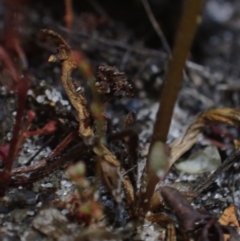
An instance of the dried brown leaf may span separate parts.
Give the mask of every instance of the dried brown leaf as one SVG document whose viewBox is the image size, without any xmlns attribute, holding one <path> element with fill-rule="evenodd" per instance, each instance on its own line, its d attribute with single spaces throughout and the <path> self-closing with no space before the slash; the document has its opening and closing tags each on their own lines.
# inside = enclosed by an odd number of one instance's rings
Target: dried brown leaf
<svg viewBox="0 0 240 241">
<path fill-rule="evenodd" d="M 194 229 L 197 222 L 201 221 L 204 217 L 203 215 L 199 213 L 195 210 L 184 196 L 176 189 L 171 187 L 165 186 L 160 188 L 160 192 L 165 204 L 168 206 L 175 215 L 178 221 L 180 228 L 181 228 L 186 231 L 189 231 Z"/>
<path fill-rule="evenodd" d="M 79 128 L 79 136 L 83 138 L 84 140 L 89 139 L 94 139 L 95 135 L 90 121 L 91 114 L 89 109 L 83 92 L 77 92 L 75 88 L 74 82 L 71 76 L 73 71 L 76 67 L 76 65 L 72 58 L 71 51 L 70 47 L 61 36 L 54 32 L 53 31 L 44 29 L 42 32 L 44 36 L 49 38 L 54 41 L 58 48 L 58 53 L 49 57 L 49 62 L 53 62 L 60 61 L 62 65 L 62 74 L 61 78 L 63 86 L 67 94 L 69 99 L 73 106 L 76 110 L 78 114 Z M 99 165 L 103 174 L 104 174 L 103 166 L 107 167 L 106 166 L 108 162 L 109 169 L 111 167 L 120 168 L 120 163 L 114 156 L 99 140 L 93 145 L 93 152 L 99 157 L 98 159 L 102 165 Z M 133 187 L 127 175 L 123 177 L 123 188 L 125 192 L 126 197 L 129 204 L 133 203 L 135 198 L 134 193 Z M 103 181 L 107 184 L 107 188 L 114 192 L 116 184 L 110 185 L 111 181 L 115 182 L 115 179 L 110 178 L 109 171 L 104 173 L 108 175 Z M 93 115 L 97 118 L 101 118 L 99 116 L 102 112 L 98 102 L 96 102 L 94 106 L 97 108 L 92 108 Z M 126 171 L 122 168 L 120 170 L 123 175 Z M 121 83 L 116 87 L 122 87 Z M 114 190 L 111 189 L 114 188 Z"/>
<path fill-rule="evenodd" d="M 171 166 L 176 160 L 193 146 L 196 142 L 199 136 L 199 135 L 204 129 L 207 125 L 222 123 L 233 126 L 238 126 L 240 123 L 240 111 L 235 109 L 229 108 L 221 108 L 217 109 L 209 110 L 198 116 L 194 123 L 189 126 L 185 133 L 173 142 L 170 144 L 171 152 L 171 157 L 169 161 L 169 166 Z"/>
<path fill-rule="evenodd" d="M 237 218 L 235 206 L 234 205 L 230 205 L 230 206 L 226 208 L 221 216 L 218 221 L 221 225 L 234 225 L 235 228 L 239 230 L 239 223 Z M 230 235 L 228 234 L 224 234 L 224 241 L 230 240 L 229 239 Z"/>
<path fill-rule="evenodd" d="M 221 216 L 218 221 L 219 221 L 220 224 L 225 225 L 233 224 L 235 227 L 239 227 L 239 223 L 237 219 L 235 206 L 234 205 L 230 205 L 230 206 L 226 208 Z"/>
<path fill-rule="evenodd" d="M 100 162 L 101 168 L 101 177 L 104 184 L 111 192 L 117 202 L 121 202 L 122 198 L 121 197 L 121 190 L 122 178 L 120 170 L 120 166 L 114 166 L 104 160 Z"/>
</svg>

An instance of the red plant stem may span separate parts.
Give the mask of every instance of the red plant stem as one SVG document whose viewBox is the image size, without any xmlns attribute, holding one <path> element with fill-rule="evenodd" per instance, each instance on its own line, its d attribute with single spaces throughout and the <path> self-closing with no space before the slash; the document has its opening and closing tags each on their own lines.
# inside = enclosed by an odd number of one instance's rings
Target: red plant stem
<svg viewBox="0 0 240 241">
<path fill-rule="evenodd" d="M 56 129 L 57 122 L 55 121 L 49 121 L 43 128 L 31 131 L 27 131 L 23 132 L 24 139 L 25 139 L 32 136 L 39 135 L 46 135 L 51 134 L 55 132 L 57 128 Z"/>
<path fill-rule="evenodd" d="M 57 146 L 48 157 L 49 158 L 55 157 L 70 143 L 74 138 L 76 134 L 73 130 L 72 132 L 69 133 Z"/>
<path fill-rule="evenodd" d="M 28 77 L 26 76 L 22 76 L 18 81 L 18 85 L 17 96 L 18 101 L 17 114 L 15 119 L 15 123 L 13 131 L 12 140 L 11 138 L 10 145 L 9 154 L 6 160 L 4 170 L 8 172 L 12 171 L 11 170 L 14 159 L 16 156 L 18 151 L 17 147 L 19 135 L 21 128 L 22 119 L 24 111 L 25 104 L 27 95 L 28 87 Z"/>
<path fill-rule="evenodd" d="M 33 111 L 29 111 L 28 113 L 28 117 L 24 127 L 22 131 L 21 129 L 21 133 L 19 135 L 17 143 L 15 147 L 15 148 L 17 152 L 18 153 L 20 149 L 20 148 L 27 137 L 25 134 L 30 126 L 32 121 L 35 117 L 35 113 Z"/>
<path fill-rule="evenodd" d="M 73 13 L 72 4 L 72 0 L 65 0 L 65 5 L 66 11 L 65 16 L 65 20 L 67 28 L 70 29 L 72 28 L 73 18 Z"/>
<path fill-rule="evenodd" d="M 4 62 L 6 66 L 9 71 L 10 75 L 11 75 L 15 82 L 16 85 L 18 80 L 18 75 L 16 70 L 12 63 L 12 61 L 11 61 L 9 56 L 3 47 L 0 46 L 0 57 Z"/>
<path fill-rule="evenodd" d="M 35 164 L 28 167 L 23 167 L 17 168 L 12 170 L 11 175 L 9 186 L 12 187 L 25 186 L 35 182 L 55 171 L 71 162 L 77 158 L 79 159 L 85 152 L 89 150 L 89 148 L 82 143 L 81 143 L 71 149 L 68 153 L 61 157 L 52 158 L 52 156 L 46 158 L 40 161 Z"/>
</svg>

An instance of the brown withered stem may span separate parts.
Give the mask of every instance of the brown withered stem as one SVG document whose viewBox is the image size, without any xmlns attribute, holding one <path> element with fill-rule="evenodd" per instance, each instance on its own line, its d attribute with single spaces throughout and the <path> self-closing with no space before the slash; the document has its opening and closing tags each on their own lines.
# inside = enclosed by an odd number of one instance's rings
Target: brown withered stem
<svg viewBox="0 0 240 241">
<path fill-rule="evenodd" d="M 155 189 L 156 184 L 160 181 L 159 177 L 157 175 L 155 170 L 152 170 L 149 165 L 149 160 L 154 146 L 159 142 L 166 143 L 173 112 L 173 111 L 182 82 L 183 72 L 190 49 L 193 40 L 197 25 L 198 16 L 201 9 L 202 0 L 186 0 L 182 18 L 180 24 L 177 34 L 171 60 L 169 61 L 168 70 L 166 75 L 162 93 L 159 101 L 160 105 L 156 116 L 156 120 L 154 126 L 153 134 L 148 155 L 147 162 L 147 173 L 145 182 L 147 183 L 146 188 L 141 189 L 143 190 L 140 195 L 140 208 L 142 209 L 143 215 L 146 213 L 149 208 L 150 201 Z M 168 167 L 162 169 L 167 171 Z"/>
<path fill-rule="evenodd" d="M 183 10 L 183 14 L 177 34 L 172 54 L 172 58 L 169 62 L 167 74 L 165 78 L 163 90 L 160 99 L 160 105 L 157 114 L 155 123 L 152 141 L 158 140 L 164 142 L 166 142 L 169 129 L 171 122 L 173 111 L 178 95 L 182 82 L 183 72 L 189 53 L 194 36 L 196 31 L 197 23 L 202 4 L 202 0 L 186 0 L 185 5 Z"/>
<path fill-rule="evenodd" d="M 60 61 L 62 66 L 62 72 L 61 81 L 71 103 L 76 110 L 78 114 L 79 128 L 78 133 L 80 137 L 84 140 L 95 139 L 97 138 L 90 124 L 90 118 L 91 114 L 87 105 L 87 103 L 83 92 L 76 92 L 71 75 L 72 75 L 72 72 L 76 66 L 71 57 L 71 50 L 68 44 L 64 41 L 62 37 L 53 31 L 45 29 L 41 31 L 44 36 L 54 41 L 58 48 L 57 54 L 49 56 L 49 62 L 53 62 Z M 128 176 L 127 175 L 123 176 L 125 169 L 121 168 L 120 163 L 108 149 L 99 141 L 93 146 L 93 151 L 98 157 L 100 169 L 102 174 L 101 177 L 103 182 L 106 186 L 112 192 L 119 187 L 119 180 L 123 179 L 122 180 L 123 189 L 124 189 L 127 200 L 130 205 L 133 204 L 135 197 L 133 188 Z M 103 166 L 107 165 L 110 167 L 115 168 L 115 170 L 120 169 L 122 177 L 115 176 L 114 178 L 110 175 L 108 176 L 104 174 Z"/>
</svg>

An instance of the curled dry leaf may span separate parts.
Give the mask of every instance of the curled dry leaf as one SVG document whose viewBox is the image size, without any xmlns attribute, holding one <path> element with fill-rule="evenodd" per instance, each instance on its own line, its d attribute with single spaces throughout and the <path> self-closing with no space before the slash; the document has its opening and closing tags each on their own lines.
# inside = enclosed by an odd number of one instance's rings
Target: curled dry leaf
<svg viewBox="0 0 240 241">
<path fill-rule="evenodd" d="M 84 95 L 84 91 L 78 92 L 76 91 L 73 79 L 72 78 L 72 73 L 76 66 L 76 65 L 72 58 L 71 49 L 69 45 L 65 41 L 62 37 L 53 31 L 45 29 L 41 31 L 44 36 L 54 41 L 57 46 L 58 53 L 49 57 L 49 62 L 55 62 L 59 61 L 62 65 L 62 70 L 61 81 L 71 103 L 78 113 L 79 129 L 78 133 L 81 138 L 85 139 L 89 139 L 95 138 L 95 134 L 91 125 L 91 113 Z M 99 141 L 93 146 L 93 152 L 97 155 L 100 162 L 107 162 L 111 166 L 116 168 L 120 167 L 120 163 L 108 149 Z M 122 185 L 125 192 L 126 198 L 130 205 L 134 203 L 135 197 L 133 187 L 130 181 L 128 176 L 124 176 Z M 113 185 L 105 180 L 103 180 L 107 188 L 112 192 Z M 124 175 L 125 171 L 122 167 L 119 171 Z M 95 110 L 94 116 L 98 116 Z M 94 104 L 99 107 L 98 103 Z M 107 176 L 111 176 L 109 172 Z M 96 109 L 101 110 L 101 107 Z M 102 165 L 99 165 L 102 170 Z M 105 169 L 105 175 L 107 172 Z M 100 114 L 102 113 L 100 110 Z M 102 164 L 105 165 L 106 163 Z"/>
<path fill-rule="evenodd" d="M 238 110 L 230 108 L 221 108 L 217 109 L 209 110 L 198 116 L 198 117 L 193 124 L 191 124 L 183 135 L 170 144 L 171 152 L 171 157 L 169 161 L 169 165 L 171 166 L 179 157 L 192 147 L 196 142 L 198 138 L 200 133 L 204 130 L 205 127 L 211 124 L 225 123 L 225 124 L 233 126 L 237 126 L 239 125 L 240 117 L 240 110 Z"/>
<path fill-rule="evenodd" d="M 218 221 L 219 221 L 220 224 L 225 225 L 233 224 L 235 227 L 239 227 L 239 223 L 237 219 L 236 212 L 234 205 L 230 205 L 230 206 L 226 208 L 221 216 Z"/>
</svg>

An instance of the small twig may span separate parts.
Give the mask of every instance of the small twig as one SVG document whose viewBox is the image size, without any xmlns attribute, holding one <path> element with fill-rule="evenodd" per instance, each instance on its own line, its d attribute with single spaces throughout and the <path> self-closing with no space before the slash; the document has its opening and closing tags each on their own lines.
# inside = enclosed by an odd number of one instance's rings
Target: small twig
<svg viewBox="0 0 240 241">
<path fill-rule="evenodd" d="M 160 39 L 162 43 L 164 48 L 170 57 L 171 57 L 171 49 L 161 29 L 157 21 L 156 20 L 154 15 L 148 2 L 148 0 L 141 0 L 144 7 L 150 20 L 153 27 Z"/>
<path fill-rule="evenodd" d="M 71 131 L 57 146 L 48 157 L 48 158 L 52 158 L 55 157 L 60 154 L 63 149 L 69 144 L 70 144 L 76 135 L 74 131 Z"/>
<path fill-rule="evenodd" d="M 22 167 L 13 169 L 11 173 L 11 177 L 9 187 L 13 187 L 24 186 L 29 185 L 41 179 L 64 166 L 83 155 L 88 149 L 82 142 L 74 147 L 65 155 L 63 157 L 53 158 L 51 156 L 42 160 L 35 164 L 28 167 Z"/>
</svg>

